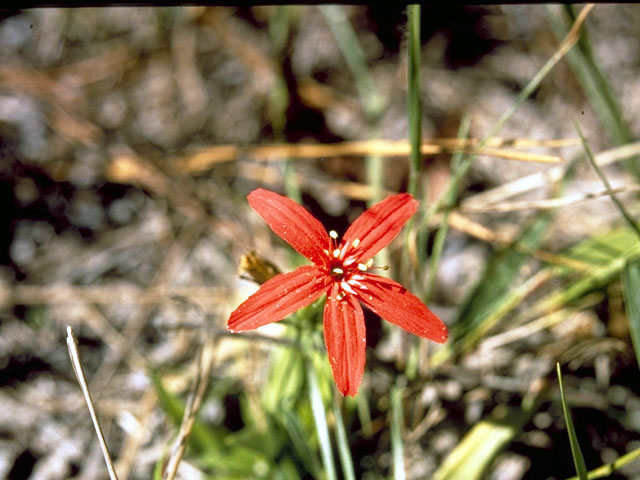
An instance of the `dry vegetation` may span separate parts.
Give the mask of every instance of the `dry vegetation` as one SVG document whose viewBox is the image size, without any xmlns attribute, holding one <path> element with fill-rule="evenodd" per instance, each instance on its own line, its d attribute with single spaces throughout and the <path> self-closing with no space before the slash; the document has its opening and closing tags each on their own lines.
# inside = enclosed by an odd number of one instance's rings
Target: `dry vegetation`
<svg viewBox="0 0 640 480">
<path fill-rule="evenodd" d="M 174 457 L 179 478 L 329 478 L 309 405 L 309 375 L 291 327 L 274 326 L 234 337 L 224 329 L 229 314 L 256 286 L 238 275 L 239 259 L 251 248 L 286 272 L 300 262 L 247 206 L 245 196 L 259 185 L 295 197 L 329 228 L 342 232 L 373 198 L 407 189 L 410 177 L 407 104 L 407 26 L 404 8 L 359 7 L 264 7 L 40 9 L 0 12 L 0 197 L 3 201 L 0 241 L 0 477 L 12 479 L 106 479 L 106 467 L 65 347 L 66 325 L 74 326 L 82 361 L 119 479 L 149 479 L 164 457 L 189 443 L 182 461 Z M 417 342 L 367 312 L 368 361 L 362 394 L 356 402 L 335 398 L 325 356 L 314 357 L 339 477 L 341 470 L 335 432 L 341 411 L 357 478 L 386 478 L 394 472 L 394 435 L 401 436 L 407 479 L 441 477 L 455 446 L 459 465 L 481 456 L 473 474 L 494 479 L 566 478 L 575 474 L 556 379 L 555 362 L 562 363 L 565 390 L 588 470 L 640 448 L 640 378 L 629 331 L 630 309 L 619 275 L 639 252 L 638 241 L 588 160 L 573 121 L 578 122 L 599 165 L 632 218 L 638 218 L 640 116 L 639 6 L 598 5 L 589 13 L 579 45 L 583 58 L 563 57 L 493 138 L 480 142 L 559 47 L 571 23 L 562 7 L 523 6 L 422 7 L 421 83 L 423 155 L 417 179 L 417 196 L 427 210 L 450 186 L 456 171 L 452 156 L 476 159 L 461 180 L 459 195 L 429 218 L 419 215 L 405 244 L 402 237 L 386 251 L 391 275 L 408 283 L 452 329 L 451 342 L 443 349 Z M 199 421 L 178 431 L 186 398 L 194 399 Z M 639 478 L 640 466 L 629 461 L 610 478 Z M 403 413 L 399 433 L 393 429 L 397 413 Z M 469 134 L 456 138 L 468 118 Z M 352 28 L 340 29 L 340 12 Z"/>
</svg>

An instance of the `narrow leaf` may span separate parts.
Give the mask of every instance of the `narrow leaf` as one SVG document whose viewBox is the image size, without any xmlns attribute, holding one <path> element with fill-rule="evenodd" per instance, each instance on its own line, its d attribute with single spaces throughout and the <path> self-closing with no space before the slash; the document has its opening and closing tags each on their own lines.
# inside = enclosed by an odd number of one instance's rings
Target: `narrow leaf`
<svg viewBox="0 0 640 480">
<path fill-rule="evenodd" d="M 312 410 L 321 451 L 322 460 L 325 468 L 325 472 L 328 480 L 336 480 L 337 476 L 333 457 L 328 427 L 326 420 L 326 413 L 320 391 L 316 374 L 310 361 L 307 370 L 307 377 L 308 381 L 310 402 Z"/>
<path fill-rule="evenodd" d="M 584 460 L 575 431 L 570 412 L 569 407 L 564 394 L 560 364 L 557 362 L 556 367 L 560 391 L 563 410 L 568 432 L 572 454 L 579 480 L 586 480 L 588 479 L 586 466 Z"/>
<path fill-rule="evenodd" d="M 341 411 L 336 399 L 334 395 L 333 410 L 335 418 L 336 436 L 338 447 L 338 451 L 345 480 L 356 480 L 351 453 Z"/>
</svg>

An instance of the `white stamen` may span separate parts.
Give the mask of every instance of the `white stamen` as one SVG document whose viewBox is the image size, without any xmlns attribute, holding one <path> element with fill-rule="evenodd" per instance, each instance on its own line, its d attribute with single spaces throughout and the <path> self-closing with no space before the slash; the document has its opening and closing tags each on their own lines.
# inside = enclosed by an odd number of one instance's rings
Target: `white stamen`
<svg viewBox="0 0 640 480">
<path fill-rule="evenodd" d="M 327 249 L 323 249 L 323 252 L 327 255 L 329 255 L 329 251 Z"/>
<path fill-rule="evenodd" d="M 350 285 L 361 289 L 364 290 L 368 290 L 368 287 L 360 282 L 356 280 L 353 279 L 353 276 L 348 282 Z"/>
<path fill-rule="evenodd" d="M 363 272 L 367 271 L 368 269 L 367 265 L 362 263 L 359 263 L 358 266 L 358 270 L 359 270 Z"/>
<path fill-rule="evenodd" d="M 365 263 L 367 264 L 365 264 L 367 268 L 371 268 L 371 265 L 372 267 L 374 261 L 373 258 L 371 258 Z"/>
<path fill-rule="evenodd" d="M 357 238 L 352 241 L 352 246 L 355 248 L 357 248 L 360 243 L 360 239 Z"/>
<path fill-rule="evenodd" d="M 333 273 L 341 275 L 345 273 L 344 272 L 343 269 L 339 268 L 340 267 L 336 267 L 331 270 L 332 272 Z"/>
<path fill-rule="evenodd" d="M 334 230 L 332 230 L 329 232 L 329 236 L 334 239 L 334 240 L 338 238 L 338 235 L 336 231 Z"/>
<path fill-rule="evenodd" d="M 341 291 L 337 294 L 336 298 L 339 302 L 341 300 L 345 297 L 345 293 Z"/>
<path fill-rule="evenodd" d="M 356 293 L 351 286 L 346 281 L 342 281 L 340 284 L 340 287 L 345 291 L 348 293 L 352 294 L 356 294 Z"/>
<path fill-rule="evenodd" d="M 355 258 L 354 257 L 350 257 L 342 261 L 344 266 L 349 266 L 355 262 Z"/>
<path fill-rule="evenodd" d="M 334 249 L 332 253 L 335 258 L 339 258 L 338 257 L 340 254 L 340 249 L 336 248 L 337 249 Z"/>
</svg>

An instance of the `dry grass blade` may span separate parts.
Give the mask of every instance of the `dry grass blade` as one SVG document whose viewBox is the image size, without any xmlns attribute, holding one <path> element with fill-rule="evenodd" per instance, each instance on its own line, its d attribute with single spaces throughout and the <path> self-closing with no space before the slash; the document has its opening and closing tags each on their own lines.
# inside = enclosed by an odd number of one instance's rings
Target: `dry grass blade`
<svg viewBox="0 0 640 480">
<path fill-rule="evenodd" d="M 501 235 L 486 227 L 456 212 L 452 212 L 449 216 L 448 221 L 450 226 L 455 229 L 481 240 L 503 246 L 512 245 L 517 250 L 540 260 L 556 265 L 562 265 L 575 270 L 586 271 L 591 267 L 589 264 L 564 256 L 538 249 L 532 250 L 524 247 L 517 243 L 514 244 L 515 238 L 511 236 Z M 432 224 L 437 225 L 442 217 L 440 214 L 433 217 Z"/>
<path fill-rule="evenodd" d="M 510 343 L 531 337 L 533 334 L 546 329 L 561 322 L 571 315 L 575 314 L 577 310 L 568 308 L 556 311 L 520 326 L 488 338 L 480 344 L 480 349 L 484 351 L 492 350 Z"/>
<path fill-rule="evenodd" d="M 525 201 L 506 202 L 502 203 L 485 205 L 463 205 L 460 210 L 464 212 L 507 212 L 532 209 L 539 210 L 548 210 L 596 199 L 607 195 L 640 191 L 640 185 L 635 185 L 625 185 L 613 188 L 592 192 L 569 195 L 559 198 Z"/>
<path fill-rule="evenodd" d="M 72 330 L 71 326 L 67 326 L 67 346 L 74 371 L 81 388 L 91 416 L 108 471 L 111 480 L 118 480 L 118 478 L 111 459 L 106 442 L 99 423 L 93 402 L 83 370 L 77 347 L 77 342 Z"/>
<path fill-rule="evenodd" d="M 582 141 L 584 149 L 588 159 L 596 173 L 604 185 L 611 199 L 620 212 L 622 216 L 628 223 L 640 239 L 640 228 L 636 222 L 618 199 L 609 181 L 598 165 L 593 155 L 586 139 L 577 121 L 574 121 L 576 129 Z"/>
<path fill-rule="evenodd" d="M 177 296 L 188 299 L 194 303 L 209 305 L 215 305 L 221 298 L 225 298 L 224 290 L 216 287 L 198 286 L 178 286 L 143 288 L 132 285 L 127 284 L 123 285 L 83 286 L 61 285 L 50 285 L 46 286 L 34 285 L 19 285 L 9 288 L 0 286 L 0 305 L 12 305 L 17 304 L 28 305 L 47 304 L 45 305 L 84 303 L 107 304 L 120 303 L 146 305 L 161 303 L 168 298 Z"/>
<path fill-rule="evenodd" d="M 124 479 L 129 479 L 139 453 L 150 433 L 152 426 L 152 420 L 158 406 L 158 399 L 154 390 L 150 387 L 144 394 L 136 405 L 135 428 L 125 429 L 128 434 L 121 447 L 117 456 L 116 467 L 116 471 L 120 472 L 120 476 Z M 119 412 L 122 412 L 123 406 L 119 405 Z"/>
<path fill-rule="evenodd" d="M 194 383 L 185 409 L 184 414 L 178 435 L 173 445 L 171 455 L 167 463 L 163 476 L 163 480 L 173 480 L 177 473 L 179 465 L 182 459 L 187 446 L 188 439 L 193 427 L 207 388 L 214 357 L 214 347 L 213 342 L 207 341 L 203 347 L 198 361 L 196 378 Z"/>
<path fill-rule="evenodd" d="M 520 194 L 544 187 L 557 182 L 564 176 L 566 165 L 561 165 L 543 172 L 538 172 L 518 179 L 487 191 L 471 196 L 461 203 L 466 207 L 487 205 L 501 201 L 514 196 Z M 640 154 L 640 142 L 635 142 L 626 145 L 601 152 L 595 155 L 595 159 L 598 166 L 602 167 L 625 159 Z"/>
<path fill-rule="evenodd" d="M 171 170 L 183 173 L 197 173 L 220 163 L 235 161 L 240 158 L 248 158 L 260 161 L 267 161 L 289 159 L 311 159 L 339 157 L 378 155 L 382 157 L 408 156 L 410 152 L 410 143 L 405 140 L 394 141 L 393 140 L 372 140 L 343 142 L 332 144 L 275 144 L 242 148 L 236 145 L 221 145 L 204 147 L 193 153 L 171 160 Z M 550 163 L 557 163 L 562 161 L 561 157 L 553 155 L 536 154 L 501 148 L 504 144 L 516 148 L 528 148 L 535 145 L 519 140 L 505 140 L 499 139 L 490 146 L 478 146 L 476 140 L 465 141 L 461 139 L 435 139 L 429 142 L 422 143 L 421 150 L 422 155 L 432 155 L 445 153 L 464 152 L 492 156 L 519 161 Z M 560 139 L 555 141 L 560 145 L 570 140 Z"/>
</svg>

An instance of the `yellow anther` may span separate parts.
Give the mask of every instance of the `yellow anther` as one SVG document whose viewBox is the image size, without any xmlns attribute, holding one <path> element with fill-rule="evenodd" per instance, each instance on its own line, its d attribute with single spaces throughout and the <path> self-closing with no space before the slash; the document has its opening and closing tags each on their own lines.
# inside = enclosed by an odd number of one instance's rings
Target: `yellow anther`
<svg viewBox="0 0 640 480">
<path fill-rule="evenodd" d="M 355 248 L 357 248 L 360 243 L 360 239 L 357 238 L 352 241 L 352 246 Z"/>
</svg>

